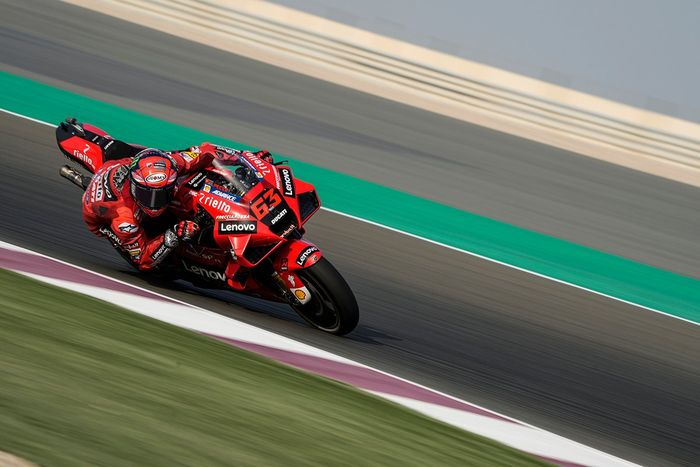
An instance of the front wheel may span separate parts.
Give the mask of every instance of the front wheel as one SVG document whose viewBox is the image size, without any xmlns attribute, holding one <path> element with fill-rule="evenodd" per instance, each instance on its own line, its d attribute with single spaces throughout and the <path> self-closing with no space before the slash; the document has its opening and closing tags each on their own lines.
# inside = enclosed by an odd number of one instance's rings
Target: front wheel
<svg viewBox="0 0 700 467">
<path fill-rule="evenodd" d="M 304 305 L 292 305 L 296 312 L 306 321 L 313 326 L 323 331 L 337 335 L 343 335 L 349 333 L 356 327 L 359 320 L 359 312 L 357 302 L 352 291 L 344 279 L 326 258 L 322 257 L 318 262 L 309 268 L 296 271 L 310 292 L 312 298 Z"/>
</svg>

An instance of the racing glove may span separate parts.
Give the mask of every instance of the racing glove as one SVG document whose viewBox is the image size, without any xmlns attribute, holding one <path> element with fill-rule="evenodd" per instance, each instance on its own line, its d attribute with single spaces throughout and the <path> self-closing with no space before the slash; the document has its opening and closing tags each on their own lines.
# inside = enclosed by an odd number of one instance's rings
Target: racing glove
<svg viewBox="0 0 700 467">
<path fill-rule="evenodd" d="M 167 248 L 174 248 L 178 246 L 181 241 L 189 242 L 194 237 L 199 230 L 199 226 L 193 221 L 181 221 L 171 229 L 167 229 L 164 234 L 163 242 Z"/>
<path fill-rule="evenodd" d="M 187 242 L 191 240 L 197 234 L 199 230 L 199 226 L 195 222 L 187 220 L 188 221 L 181 221 L 176 225 L 174 226 L 174 230 L 175 234 L 179 240 Z"/>
</svg>

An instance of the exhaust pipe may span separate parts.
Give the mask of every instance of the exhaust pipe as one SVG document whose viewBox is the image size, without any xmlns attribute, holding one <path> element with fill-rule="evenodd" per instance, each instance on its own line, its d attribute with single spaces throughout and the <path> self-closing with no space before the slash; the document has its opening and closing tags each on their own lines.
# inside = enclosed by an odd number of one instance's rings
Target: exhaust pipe
<svg viewBox="0 0 700 467">
<path fill-rule="evenodd" d="M 65 165 L 60 169 L 59 173 L 61 176 L 67 179 L 79 187 L 83 190 L 85 190 L 91 181 L 92 177 L 83 175 L 74 169 L 67 165 Z"/>
</svg>

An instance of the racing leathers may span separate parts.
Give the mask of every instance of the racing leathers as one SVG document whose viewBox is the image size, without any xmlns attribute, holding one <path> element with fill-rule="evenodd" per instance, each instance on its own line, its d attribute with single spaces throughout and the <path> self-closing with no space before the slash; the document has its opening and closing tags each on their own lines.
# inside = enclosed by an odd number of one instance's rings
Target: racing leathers
<svg viewBox="0 0 700 467">
<path fill-rule="evenodd" d="M 190 221 L 182 221 L 174 226 L 161 229 L 159 233 L 147 232 L 143 225 L 148 216 L 138 206 L 130 194 L 129 167 L 132 161 L 131 157 L 107 161 L 94 175 L 83 196 L 83 217 L 91 232 L 99 236 L 107 237 L 114 247 L 136 268 L 143 271 L 150 270 L 159 265 L 178 245 L 181 240 L 187 241 L 196 233 L 197 225 Z M 209 164 L 214 157 L 214 151 L 205 151 L 209 145 L 205 143 L 198 147 L 193 147 L 188 150 L 171 152 L 170 157 L 176 162 L 178 177 L 186 176 Z"/>
</svg>

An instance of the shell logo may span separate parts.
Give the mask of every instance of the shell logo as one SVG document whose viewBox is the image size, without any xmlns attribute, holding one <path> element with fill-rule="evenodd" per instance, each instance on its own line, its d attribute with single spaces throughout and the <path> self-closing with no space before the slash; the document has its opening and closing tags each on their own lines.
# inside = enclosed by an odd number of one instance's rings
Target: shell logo
<svg viewBox="0 0 700 467">
<path fill-rule="evenodd" d="M 298 289 L 294 291 L 295 296 L 300 300 L 304 300 L 306 298 L 306 294 L 303 290 L 299 289 Z"/>
</svg>

